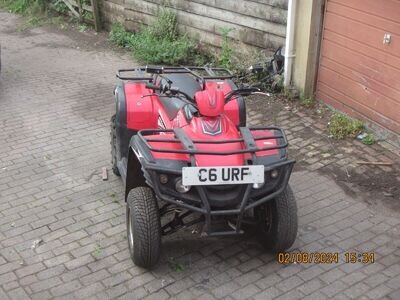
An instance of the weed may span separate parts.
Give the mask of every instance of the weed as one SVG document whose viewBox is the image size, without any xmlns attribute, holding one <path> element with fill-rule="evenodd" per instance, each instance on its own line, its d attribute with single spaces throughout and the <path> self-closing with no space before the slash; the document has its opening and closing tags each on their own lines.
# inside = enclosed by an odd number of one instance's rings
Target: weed
<svg viewBox="0 0 400 300">
<path fill-rule="evenodd" d="M 65 3 L 61 0 L 55 0 L 57 1 L 52 1 L 51 5 L 50 3 L 51 8 L 58 12 L 62 14 L 66 14 L 68 12 L 68 8 Z"/>
<path fill-rule="evenodd" d="M 174 271 L 179 272 L 183 272 L 185 270 L 185 266 L 182 264 L 178 262 L 177 263 L 173 257 L 171 257 L 168 261 L 170 265 L 170 266 Z"/>
<path fill-rule="evenodd" d="M 156 22 L 141 32 L 135 34 L 127 32 L 121 24 L 114 24 L 111 29 L 110 36 L 110 41 L 119 46 L 129 48 L 132 52 L 135 58 L 144 63 L 155 64 L 177 65 L 187 63 L 196 55 L 195 51 L 196 45 L 186 36 L 179 35 L 177 28 L 176 16 L 174 12 L 163 7 L 159 12 Z"/>
<path fill-rule="evenodd" d="M 109 37 L 109 40 L 114 44 L 120 47 L 127 47 L 129 42 L 133 35 L 125 30 L 125 29 L 120 23 L 116 23 L 112 25 Z"/>
<path fill-rule="evenodd" d="M 234 49 L 232 45 L 231 41 L 229 37 L 229 33 L 234 29 L 228 28 L 222 28 L 222 40 L 221 51 L 218 58 L 218 66 L 225 68 L 231 69 L 233 64 L 233 61 Z"/>
<path fill-rule="evenodd" d="M 367 136 L 362 139 L 362 143 L 366 145 L 372 145 L 376 143 L 376 140 L 373 134 L 368 134 Z"/>
<path fill-rule="evenodd" d="M 334 113 L 330 119 L 329 128 L 329 132 L 332 137 L 336 139 L 343 139 L 347 137 L 353 137 L 360 133 L 364 129 L 364 125 L 361 121 L 349 118 L 349 117 L 342 113 Z"/>
<path fill-rule="evenodd" d="M 177 28 L 177 18 L 175 13 L 171 10 L 164 7 L 161 7 L 157 14 L 157 18 L 155 22 L 149 26 L 148 30 L 148 34 L 158 40 L 164 40 L 173 41 L 180 37 L 179 36 Z"/>
<path fill-rule="evenodd" d="M 284 76 L 282 75 L 278 75 L 280 76 L 277 81 L 277 85 L 276 87 L 278 91 L 280 91 L 284 90 Z"/>
<path fill-rule="evenodd" d="M 288 89 L 284 89 L 283 92 L 284 97 L 288 99 L 290 101 L 294 100 L 293 99 L 293 98 L 289 90 Z"/>
<path fill-rule="evenodd" d="M 88 28 L 87 25 L 83 24 L 80 24 L 78 28 L 79 32 L 86 32 Z"/>
<path fill-rule="evenodd" d="M 303 96 L 301 96 L 300 99 L 301 99 L 300 102 L 301 105 L 307 108 L 311 108 L 315 106 L 315 101 L 314 97 L 309 97 L 307 98 Z"/>
<path fill-rule="evenodd" d="M 46 24 L 53 24 L 58 25 L 62 28 L 66 28 L 64 23 L 65 17 L 60 16 L 59 14 L 66 14 L 68 8 L 62 0 L 0 0 L 0 8 L 5 8 L 9 11 L 13 13 L 20 14 L 27 17 L 24 23 L 18 29 L 18 31 L 23 31 L 28 29 Z M 81 24 L 78 29 L 82 32 L 87 30 L 87 25 Z M 79 0 L 84 4 L 89 4 L 88 0 Z M 85 15 L 83 19 L 86 19 Z"/>
<path fill-rule="evenodd" d="M 48 24 L 56 25 L 60 27 L 61 29 L 65 29 L 67 25 L 65 21 L 66 21 L 64 16 L 54 16 L 48 20 Z"/>
<path fill-rule="evenodd" d="M 194 50 L 194 45 L 188 38 L 184 36 L 172 41 L 167 39 L 158 40 L 157 38 L 146 32 L 138 34 L 129 40 L 129 46 L 133 51 L 135 58 L 146 63 L 155 64 L 160 64 L 175 65 L 187 63 Z"/>
<path fill-rule="evenodd" d="M 193 63 L 196 66 L 202 66 L 206 65 L 209 60 L 208 55 L 204 54 L 197 54 L 194 56 Z"/>
<path fill-rule="evenodd" d="M 5 4 L 4 5 L 10 12 L 24 15 L 28 15 L 41 14 L 45 12 L 48 4 L 46 0 L 18 0 L 14 1 L 8 0 L 3 0 L 1 1 Z"/>
<path fill-rule="evenodd" d="M 43 24 L 43 19 L 40 17 L 35 16 L 31 16 L 24 22 L 19 25 L 18 24 L 17 30 L 18 32 L 22 32 L 33 28 L 39 26 Z"/>
<path fill-rule="evenodd" d="M 185 35 L 181 35 L 178 31 L 176 13 L 170 9 L 163 7 L 158 10 L 156 21 L 140 32 L 136 33 L 127 32 L 121 24 L 114 24 L 111 29 L 110 36 L 110 40 L 113 44 L 130 49 L 134 57 L 143 63 L 173 65 L 186 64 L 190 65 L 203 66 L 213 60 L 216 66 L 232 69 L 234 65 L 233 61 L 235 52 L 228 35 L 232 29 L 222 28 L 222 41 L 221 50 L 218 56 L 213 56 L 199 47 L 198 43 L 195 39 L 191 39 Z"/>
<path fill-rule="evenodd" d="M 98 257 L 102 254 L 102 249 L 100 245 L 97 242 L 95 245 L 94 251 L 92 252 L 96 259 Z"/>
<path fill-rule="evenodd" d="M 291 102 L 295 100 L 296 99 L 298 99 L 299 95 L 298 90 L 296 88 L 292 87 L 286 87 L 288 88 L 284 88 L 283 93 L 284 97 L 288 99 Z"/>
</svg>

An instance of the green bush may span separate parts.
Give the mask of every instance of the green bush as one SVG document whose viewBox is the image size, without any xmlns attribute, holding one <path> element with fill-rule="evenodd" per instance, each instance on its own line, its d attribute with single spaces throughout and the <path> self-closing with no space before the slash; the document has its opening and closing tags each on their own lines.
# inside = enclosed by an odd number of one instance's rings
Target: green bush
<svg viewBox="0 0 400 300">
<path fill-rule="evenodd" d="M 329 131 L 332 137 L 336 139 L 343 139 L 347 137 L 354 137 L 358 134 L 364 129 L 364 125 L 361 121 L 349 118 L 349 117 L 342 113 L 334 113 L 330 120 L 329 127 Z"/>
<path fill-rule="evenodd" d="M 194 48 L 194 44 L 186 37 L 180 37 L 172 41 L 167 39 L 159 39 L 155 37 L 148 32 L 144 32 L 133 36 L 129 41 L 128 47 L 133 50 L 133 54 L 135 58 L 145 63 L 154 64 L 158 64 L 175 65 L 188 63 L 191 59 Z"/>
<path fill-rule="evenodd" d="M 126 31 L 124 27 L 120 24 L 116 23 L 112 25 L 109 37 L 110 41 L 114 44 L 120 47 L 127 47 L 129 43 L 133 36 L 134 35 Z"/>
<path fill-rule="evenodd" d="M 376 143 L 376 140 L 373 134 L 368 134 L 367 136 L 362 139 L 362 143 L 366 145 L 372 145 Z"/>
<path fill-rule="evenodd" d="M 44 21 L 48 21 L 48 18 L 53 16 L 49 12 L 51 11 L 59 13 L 65 13 L 69 10 L 62 0 L 0 0 L 0 8 L 4 8 L 13 13 L 19 14 L 30 17 L 28 22 L 32 25 L 38 25 Z"/>
<path fill-rule="evenodd" d="M 176 40 L 179 36 L 177 25 L 177 19 L 176 15 L 172 10 L 162 7 L 158 12 L 156 21 L 148 27 L 148 34 L 158 40 L 167 40 L 172 41 Z"/>
<path fill-rule="evenodd" d="M 227 28 L 223 28 L 222 31 L 222 44 L 221 51 L 218 58 L 218 66 L 225 68 L 232 69 L 233 65 L 233 62 L 234 50 L 232 46 L 231 41 L 228 35 L 232 30 L 233 29 Z"/>
<path fill-rule="evenodd" d="M 300 97 L 300 104 L 305 107 L 307 108 L 311 108 L 315 106 L 315 101 L 314 97 L 311 97 L 313 96 L 307 98 L 302 95 Z"/>
<path fill-rule="evenodd" d="M 51 5 L 50 3 L 51 8 L 55 10 L 57 12 L 62 14 L 66 14 L 67 13 L 69 9 L 66 5 L 62 0 L 51 0 Z"/>
<path fill-rule="evenodd" d="M 121 24 L 114 24 L 111 29 L 110 36 L 110 41 L 115 44 L 121 47 L 125 47 L 131 50 L 135 58 L 143 63 L 172 65 L 185 64 L 191 63 L 198 60 L 195 43 L 185 36 L 178 35 L 176 17 L 175 13 L 163 7 L 159 12 L 156 22 L 152 24 L 140 33 L 133 33 L 127 32 Z"/>
<path fill-rule="evenodd" d="M 45 11 L 49 3 L 49 1 L 45 0 L 14 0 L 16 1 L 8 0 L 2 0 L 2 6 L 7 8 L 10 12 L 19 14 L 28 15 L 42 13 Z"/>
</svg>

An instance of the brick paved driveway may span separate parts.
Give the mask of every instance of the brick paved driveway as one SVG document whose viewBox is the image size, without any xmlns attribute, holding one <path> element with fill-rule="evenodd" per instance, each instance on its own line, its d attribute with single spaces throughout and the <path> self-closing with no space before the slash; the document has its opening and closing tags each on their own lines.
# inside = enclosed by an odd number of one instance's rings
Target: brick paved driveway
<svg viewBox="0 0 400 300">
<path fill-rule="evenodd" d="M 0 12 L 0 37 L 3 59 L 3 68 L 0 83 L 0 299 L 22 299 L 79 298 L 108 299 L 121 297 L 127 299 L 161 299 L 172 297 L 183 299 L 198 298 L 253 299 L 323 299 L 327 298 L 400 299 L 400 216 L 395 213 L 389 216 L 369 210 L 361 199 L 364 195 L 346 195 L 332 180 L 313 172 L 305 170 L 294 172 L 291 184 L 297 196 L 299 208 L 299 234 L 295 251 L 338 251 L 343 259 L 346 251 L 375 251 L 377 263 L 370 265 L 340 263 L 331 265 L 280 265 L 251 238 L 202 239 L 192 236 L 189 230 L 164 241 L 164 254 L 160 266 L 152 272 L 147 272 L 134 266 L 129 258 L 125 233 L 124 207 L 121 181 L 113 176 L 106 182 L 101 181 L 100 172 L 102 166 L 109 166 L 109 119 L 114 106 L 112 94 L 115 69 L 128 66 L 128 61 L 106 50 L 92 51 L 61 33 L 44 29 L 35 29 L 27 33 L 16 32 L 16 17 Z M 41 240 L 40 244 L 32 250 L 34 240 Z"/>
</svg>

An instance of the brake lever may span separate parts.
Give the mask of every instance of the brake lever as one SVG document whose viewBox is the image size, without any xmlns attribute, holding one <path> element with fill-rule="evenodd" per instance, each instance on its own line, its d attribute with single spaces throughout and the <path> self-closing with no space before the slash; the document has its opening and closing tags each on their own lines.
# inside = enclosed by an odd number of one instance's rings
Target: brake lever
<svg viewBox="0 0 400 300">
<path fill-rule="evenodd" d="M 141 100 L 142 99 L 146 97 L 157 96 L 161 96 L 159 94 L 153 93 L 154 94 L 149 94 L 141 96 Z"/>
</svg>

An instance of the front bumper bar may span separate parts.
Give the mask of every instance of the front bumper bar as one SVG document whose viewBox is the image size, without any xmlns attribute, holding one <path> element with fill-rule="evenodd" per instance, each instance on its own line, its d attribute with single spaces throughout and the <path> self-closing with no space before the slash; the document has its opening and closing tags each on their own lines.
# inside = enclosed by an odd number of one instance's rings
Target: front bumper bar
<svg viewBox="0 0 400 300">
<path fill-rule="evenodd" d="M 195 205 L 165 194 L 161 190 L 158 181 L 158 175 L 168 173 L 167 169 L 152 166 L 144 167 L 151 176 L 152 186 L 157 197 L 165 202 L 176 205 L 178 207 L 182 208 L 202 214 L 204 217 L 205 225 L 203 229 L 203 234 L 210 236 L 233 235 L 241 234 L 242 232 L 241 227 L 246 211 L 256 207 L 262 205 L 278 196 L 283 192 L 287 185 L 295 162 L 294 160 L 288 160 L 272 165 L 266 166 L 264 170 L 266 172 L 276 169 L 280 169 L 282 174 L 273 191 L 264 196 L 260 197 L 256 200 L 251 199 L 252 184 L 246 184 L 244 195 L 240 204 L 234 209 L 212 209 L 204 186 L 195 186 L 200 199 L 199 205 Z M 236 216 L 236 224 L 234 224 L 234 229 L 230 231 L 212 231 L 212 217 L 217 216 Z M 178 171 L 177 170 L 176 175 L 180 175 L 183 173 Z"/>
</svg>

